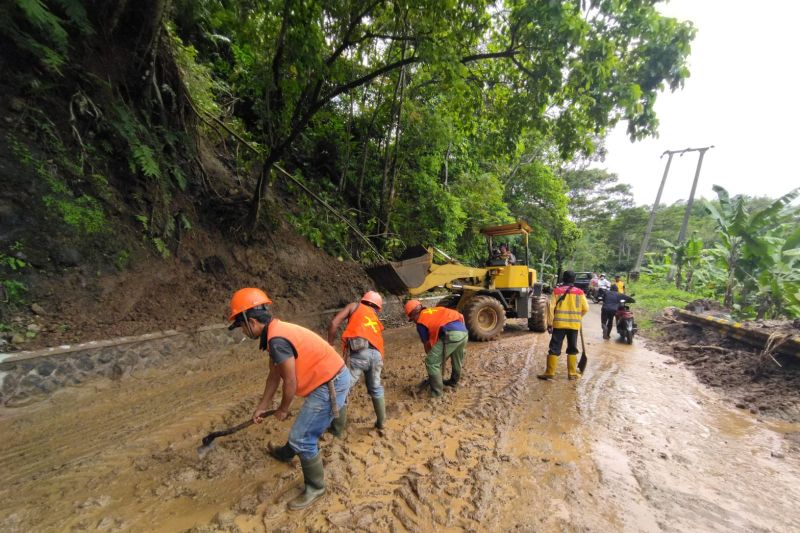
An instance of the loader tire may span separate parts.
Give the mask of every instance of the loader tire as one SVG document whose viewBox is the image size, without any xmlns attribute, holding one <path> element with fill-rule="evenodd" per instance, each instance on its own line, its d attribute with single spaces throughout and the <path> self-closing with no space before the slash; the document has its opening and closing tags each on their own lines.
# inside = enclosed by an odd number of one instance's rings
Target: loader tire
<svg viewBox="0 0 800 533">
<path fill-rule="evenodd" d="M 546 316 L 547 314 L 548 298 L 543 295 L 534 299 L 532 313 L 528 320 L 528 327 L 530 331 L 541 333 L 547 331 Z"/>
<path fill-rule="evenodd" d="M 505 323 L 505 311 L 502 304 L 498 300 L 493 297 L 485 295 L 479 295 L 471 298 L 464 307 L 464 312 L 465 320 L 469 335 L 471 340 L 482 342 L 488 341 L 496 339 L 503 330 Z"/>
</svg>

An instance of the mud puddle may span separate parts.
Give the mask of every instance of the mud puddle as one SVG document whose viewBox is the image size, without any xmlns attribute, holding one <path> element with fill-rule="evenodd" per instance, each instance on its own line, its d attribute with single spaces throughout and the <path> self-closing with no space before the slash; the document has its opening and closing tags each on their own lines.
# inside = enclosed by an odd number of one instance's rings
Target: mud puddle
<svg viewBox="0 0 800 533">
<path fill-rule="evenodd" d="M 556 382 L 539 382 L 534 375 L 542 370 L 547 338 L 511 323 L 500 342 L 468 345 L 464 383 L 441 400 L 430 400 L 417 386 L 424 376 L 421 346 L 412 327 L 388 331 L 385 382 L 389 420 L 383 436 L 373 429 L 374 415 L 362 382 L 351 395 L 349 433 L 343 441 L 325 437 L 321 444 L 329 492 L 321 504 L 299 513 L 287 513 L 285 503 L 300 491 L 302 478 L 298 465 L 280 465 L 263 454 L 267 440 L 283 444 L 291 422 L 264 424 L 225 438 L 201 461 L 194 451 L 205 433 L 246 420 L 262 388 L 266 362 L 250 343 L 199 357 L 188 356 L 176 365 L 117 382 L 105 382 L 63 391 L 40 405 L 0 412 L 0 531 L 317 531 L 356 530 L 426 531 L 573 530 L 787 531 L 800 529 L 800 514 L 793 503 L 800 499 L 799 428 L 767 422 L 725 406 L 687 371 L 669 364 L 667 358 L 635 346 L 601 340 L 594 306 L 586 328 L 590 363 L 585 377 L 577 383 L 567 381 L 564 360 Z"/>
</svg>

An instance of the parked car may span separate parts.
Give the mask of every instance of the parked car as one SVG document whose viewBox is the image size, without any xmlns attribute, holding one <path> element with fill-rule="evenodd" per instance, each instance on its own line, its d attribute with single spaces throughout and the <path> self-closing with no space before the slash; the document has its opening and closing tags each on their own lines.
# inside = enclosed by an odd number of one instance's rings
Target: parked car
<svg viewBox="0 0 800 533">
<path fill-rule="evenodd" d="M 586 293 L 588 292 L 589 284 L 591 280 L 592 276 L 592 272 L 576 272 L 576 280 L 574 286 L 581 289 Z"/>
</svg>

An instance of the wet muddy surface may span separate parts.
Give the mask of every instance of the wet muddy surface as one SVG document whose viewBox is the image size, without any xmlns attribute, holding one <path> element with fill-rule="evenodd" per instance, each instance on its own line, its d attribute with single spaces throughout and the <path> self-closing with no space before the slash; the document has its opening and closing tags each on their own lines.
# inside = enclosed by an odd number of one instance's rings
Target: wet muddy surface
<svg viewBox="0 0 800 533">
<path fill-rule="evenodd" d="M 120 381 L 100 381 L 61 391 L 38 405 L 0 411 L 0 531 L 331 531 L 342 530 L 439 531 L 482 530 L 501 531 L 800 531 L 800 426 L 757 417 L 729 405 L 685 368 L 637 343 L 632 346 L 601 339 L 594 306 L 585 331 L 590 365 L 579 383 L 566 380 L 566 362 L 561 360 L 556 381 L 542 382 L 534 376 L 543 369 L 547 337 L 511 323 L 499 342 L 468 344 L 464 385 L 433 401 L 418 386 L 424 375 L 421 345 L 410 327 L 386 331 L 387 357 L 384 373 L 389 421 L 382 435 L 372 428 L 374 415 L 362 381 L 352 393 L 348 436 L 338 441 L 326 436 L 321 444 L 329 493 L 315 507 L 290 514 L 285 503 L 302 489 L 299 464 L 283 465 L 263 453 L 267 442 L 284 443 L 291 423 L 271 421 L 219 440 L 214 450 L 199 460 L 196 449 L 205 433 L 246 421 L 262 389 L 267 363 L 249 341 L 217 352 L 187 355 L 172 367 L 148 370 Z"/>
</svg>

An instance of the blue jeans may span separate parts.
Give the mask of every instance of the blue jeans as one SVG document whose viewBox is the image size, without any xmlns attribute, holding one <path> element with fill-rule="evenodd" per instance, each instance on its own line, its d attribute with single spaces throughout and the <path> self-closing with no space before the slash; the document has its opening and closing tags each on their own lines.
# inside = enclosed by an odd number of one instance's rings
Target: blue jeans
<svg viewBox="0 0 800 533">
<path fill-rule="evenodd" d="M 321 436 L 330 425 L 334 417 L 331 410 L 331 404 L 329 390 L 326 382 L 313 390 L 306 398 L 290 431 L 288 441 L 290 446 L 302 459 L 307 460 L 313 459 L 319 452 L 318 441 Z M 341 408 L 345 405 L 351 382 L 350 373 L 345 365 L 333 379 L 336 395 L 337 406 Z"/>
<path fill-rule="evenodd" d="M 356 385 L 362 374 L 365 376 L 365 382 L 369 395 L 373 398 L 382 398 L 384 395 L 384 391 L 381 381 L 381 373 L 383 366 L 383 360 L 379 350 L 372 348 L 368 348 L 350 354 L 349 363 L 352 381 L 351 382 L 351 388 Z"/>
</svg>

